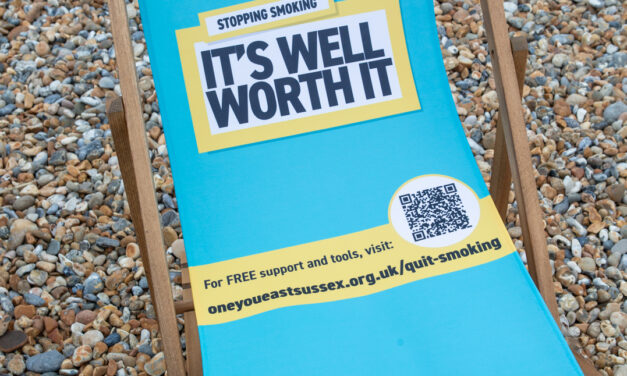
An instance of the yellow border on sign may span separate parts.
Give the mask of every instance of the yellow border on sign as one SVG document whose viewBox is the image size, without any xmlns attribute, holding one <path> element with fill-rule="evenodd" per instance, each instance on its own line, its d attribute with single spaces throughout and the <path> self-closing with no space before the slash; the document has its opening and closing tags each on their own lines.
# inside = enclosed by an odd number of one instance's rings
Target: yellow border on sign
<svg viewBox="0 0 627 376">
<path fill-rule="evenodd" d="M 401 237 L 390 223 L 349 234 L 209 264 L 189 267 L 190 281 L 198 325 L 215 325 L 237 320 L 284 307 L 329 302 L 370 295 L 420 280 L 466 269 L 494 261 L 515 252 L 515 248 L 504 226 L 499 223 L 499 216 L 491 197 L 487 196 L 479 200 L 481 217 L 472 233 L 465 239 L 445 247 L 428 248 L 409 243 Z M 372 273 L 378 276 L 380 271 L 393 266 L 400 272 L 400 265 L 422 260 L 427 257 L 440 260 L 427 267 L 417 267 L 416 272 L 408 272 L 389 278 L 382 278 L 371 284 L 361 284 L 338 290 L 268 299 L 259 303 L 236 308 L 235 303 L 289 288 L 312 286 L 340 280 L 346 282 L 353 278 Z M 261 277 L 260 272 L 284 266 L 293 265 L 354 251 L 360 256 L 336 263 L 329 260 L 328 265 L 314 268 L 300 268 L 296 271 L 269 278 Z M 387 240 L 393 245 L 393 249 L 370 255 L 364 253 L 363 248 Z M 256 280 L 228 284 L 228 276 L 251 271 L 256 272 Z M 499 239 L 500 249 L 482 250 L 474 254 L 470 253 L 470 246 Z M 210 313 L 210 307 L 227 307 L 230 303 L 233 309 Z M 206 283 L 221 280 L 220 287 L 209 287 Z M 468 254 L 462 254 L 465 247 Z M 446 262 L 442 262 L 442 257 L 446 258 Z"/>
<path fill-rule="evenodd" d="M 278 1 L 276 0 L 258 0 L 256 1 L 246 2 L 239 4 L 202 13 L 199 14 L 200 25 L 204 28 L 205 36 L 206 41 L 211 42 L 266 30 L 282 27 L 335 14 L 337 10 L 335 4 L 335 0 L 326 0 L 329 4 L 329 8 L 324 10 L 317 11 L 297 16 L 283 18 L 262 24 L 246 27 L 240 29 L 211 36 L 209 34 L 205 19 L 209 17 L 216 16 L 222 14 L 234 12 L 257 6 L 270 4 Z"/>
<path fill-rule="evenodd" d="M 407 50 L 400 9 L 399 0 L 366 1 L 362 0 L 346 0 L 336 4 L 337 12 L 333 17 L 341 17 L 385 9 L 386 13 L 394 59 L 398 74 L 402 97 L 398 99 L 286 121 L 263 125 L 215 135 L 211 134 L 204 98 L 200 73 L 193 44 L 200 42 L 208 43 L 216 40 L 208 36 L 205 25 L 176 31 L 188 99 L 199 153 L 212 151 L 311 132 L 355 123 L 421 109 L 415 85 Z M 301 22 L 306 15 L 312 19 L 319 18 L 319 12 L 301 16 Z M 278 23 L 264 24 L 265 29 L 274 29 Z M 241 30 L 241 34 L 249 34 L 253 28 Z M 256 6 L 257 2 L 249 2 L 247 6 Z M 212 12 L 223 12 L 227 8 Z"/>
</svg>

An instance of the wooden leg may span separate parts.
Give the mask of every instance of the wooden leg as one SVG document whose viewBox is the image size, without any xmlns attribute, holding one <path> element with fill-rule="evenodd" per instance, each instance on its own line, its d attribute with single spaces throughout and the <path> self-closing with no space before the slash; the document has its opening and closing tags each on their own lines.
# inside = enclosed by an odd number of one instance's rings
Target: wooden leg
<svg viewBox="0 0 627 376">
<path fill-rule="evenodd" d="M 497 122 L 495 147 L 490 184 L 490 193 L 497 209 L 503 221 L 506 222 L 508 202 L 512 178 L 502 122 L 500 116 Z M 512 37 L 510 41 L 514 58 L 515 68 L 520 95 L 522 95 L 526 70 L 528 47 L 525 37 L 520 36 L 518 37 Z"/>
<path fill-rule="evenodd" d="M 132 49 L 125 0 L 110 0 L 111 27 L 116 51 L 116 59 L 123 97 L 109 101 L 107 110 L 124 181 L 132 218 L 141 252 L 144 269 L 147 277 L 163 343 L 163 351 L 169 376 L 181 376 L 185 374 L 184 364 L 171 287 L 155 193 L 151 168 L 146 140 L 146 135 Z"/>
<path fill-rule="evenodd" d="M 184 302 L 188 302 L 192 303 L 192 309 L 186 309 L 184 313 L 185 330 L 186 344 L 187 360 L 186 362 L 188 375 L 195 376 L 203 376 L 202 361 L 202 355 L 200 349 L 200 342 L 196 316 L 193 310 L 193 298 L 190 283 L 189 270 L 188 270 L 186 257 L 184 251 L 182 261 L 182 278 L 183 296 Z"/>
<path fill-rule="evenodd" d="M 551 269 L 548 260 L 544 228 L 531 161 L 531 156 L 523 116 L 522 107 L 511 48 L 504 14 L 503 5 L 499 0 L 481 0 L 487 34 L 490 45 L 490 50 L 496 86 L 500 105 L 499 116 L 503 125 L 504 133 L 521 221 L 529 269 L 529 272 L 536 283 L 547 305 L 557 321 L 558 317 L 552 281 Z"/>
<path fill-rule="evenodd" d="M 166 263 L 164 246 L 161 234 L 159 215 L 157 209 L 149 162 L 146 157 L 145 163 L 140 163 L 131 156 L 142 148 L 147 158 L 147 149 L 143 132 L 143 121 L 136 124 L 136 128 L 141 128 L 142 132 L 141 137 L 130 140 L 124 108 L 121 98 L 116 98 L 108 102 L 107 112 L 114 140 L 116 150 L 125 186 L 125 191 L 131 212 L 132 220 L 141 252 L 142 260 L 149 286 L 163 342 L 165 359 L 169 375 L 184 375 L 182 351 L 180 344 L 180 337 L 177 325 L 168 268 Z"/>
<path fill-rule="evenodd" d="M 514 59 L 511 49 L 502 0 L 481 0 L 481 6 L 492 59 L 492 63 L 500 107 L 499 116 L 501 121 L 513 179 L 528 263 L 528 269 L 555 320 L 559 324 L 559 318 L 553 285 L 542 216 L 538 198 L 526 129 L 523 119 L 522 102 L 519 93 L 520 88 L 517 81 Z M 577 360 L 587 376 L 599 375 L 590 360 L 575 353 Z"/>
</svg>

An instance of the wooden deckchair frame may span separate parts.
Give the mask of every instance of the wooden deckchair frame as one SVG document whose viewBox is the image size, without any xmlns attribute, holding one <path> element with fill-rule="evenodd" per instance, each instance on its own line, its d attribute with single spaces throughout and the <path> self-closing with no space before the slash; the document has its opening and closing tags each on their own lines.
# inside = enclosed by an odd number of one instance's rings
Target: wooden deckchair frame
<svg viewBox="0 0 627 376">
<path fill-rule="evenodd" d="M 111 98 L 107 104 L 107 111 L 133 222 L 160 329 L 168 375 L 202 375 L 202 363 L 198 330 L 193 304 L 186 259 L 181 260 L 183 300 L 174 303 L 169 275 L 147 148 L 142 106 L 140 99 L 125 2 L 121 0 L 108 0 L 122 97 Z M 535 181 L 521 102 L 527 59 L 527 43 L 524 37 L 509 38 L 502 0 L 481 0 L 484 23 L 489 43 L 493 70 L 499 102 L 499 115 L 491 180 L 490 191 L 499 213 L 505 222 L 507 212 L 509 192 L 513 180 L 527 258 L 529 271 L 556 322 L 560 325 L 540 206 Z M 572 351 L 586 376 L 599 375 L 592 362 L 577 351 Z M 184 362 L 176 314 L 184 314 L 187 363 Z"/>
</svg>

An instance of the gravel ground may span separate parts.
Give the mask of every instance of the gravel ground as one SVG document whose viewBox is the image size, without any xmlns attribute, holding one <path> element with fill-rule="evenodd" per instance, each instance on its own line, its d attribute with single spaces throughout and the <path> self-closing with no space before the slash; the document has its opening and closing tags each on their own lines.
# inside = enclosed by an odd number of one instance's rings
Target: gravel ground
<svg viewBox="0 0 627 376">
<path fill-rule="evenodd" d="M 63 375 L 164 374 L 162 347 L 132 224 L 105 111 L 106 98 L 119 90 L 107 9 L 103 0 L 50 0 L 44 3 L 0 0 L 0 258 L 0 372 L 13 374 L 57 372 Z M 527 35 L 530 52 L 523 98 L 540 202 L 544 213 L 557 299 L 565 335 L 572 345 L 588 353 L 604 375 L 627 376 L 627 303 L 627 197 L 625 192 L 627 173 L 627 103 L 627 34 L 623 4 L 618 0 L 536 1 L 522 3 L 505 2 L 510 31 Z M 435 3 L 444 60 L 459 113 L 478 164 L 487 182 L 493 155 L 497 102 L 479 6 L 474 0 Z M 181 297 L 179 264 L 183 246 L 176 202 L 156 97 L 136 3 L 128 6 L 140 86 L 145 102 L 145 121 L 175 298 Z M 510 206 L 507 227 L 525 260 L 515 204 Z"/>
</svg>

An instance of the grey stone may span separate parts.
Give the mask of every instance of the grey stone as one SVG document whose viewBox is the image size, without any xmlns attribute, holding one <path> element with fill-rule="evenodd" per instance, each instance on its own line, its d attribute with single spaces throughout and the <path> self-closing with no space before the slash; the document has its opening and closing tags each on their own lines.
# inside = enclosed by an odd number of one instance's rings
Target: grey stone
<svg viewBox="0 0 627 376">
<path fill-rule="evenodd" d="M 22 211 L 34 205 L 36 201 L 35 197 L 28 195 L 24 195 L 26 196 L 22 196 L 15 200 L 14 205 L 13 203 L 13 208 L 18 211 Z"/>
<path fill-rule="evenodd" d="M 627 112 L 627 105 L 621 101 L 612 104 L 605 108 L 603 115 L 604 119 L 609 122 L 614 122 L 619 118 L 621 114 Z"/>
<path fill-rule="evenodd" d="M 59 252 L 60 251 L 61 245 L 59 241 L 55 239 L 52 239 L 50 242 L 46 251 L 49 254 L 57 256 Z"/>
<path fill-rule="evenodd" d="M 28 371 L 40 373 L 49 372 L 54 372 L 60 370 L 61 364 L 65 358 L 63 355 L 56 350 L 52 350 L 47 352 L 30 357 L 26 361 L 26 367 Z"/>
<path fill-rule="evenodd" d="M 611 252 L 614 253 L 624 254 L 627 253 L 627 239 L 622 239 L 612 247 Z"/>
<path fill-rule="evenodd" d="M 84 284 L 84 291 L 83 289 L 84 294 L 95 294 L 103 290 L 104 286 L 104 284 L 100 276 L 96 273 L 92 273 L 89 277 L 85 279 Z"/>
<path fill-rule="evenodd" d="M 110 248 L 110 247 L 114 248 L 119 247 L 120 243 L 117 239 L 110 238 L 106 237 L 99 237 L 96 241 L 96 245 L 102 248 Z"/>
<path fill-rule="evenodd" d="M 44 306 L 46 305 L 46 301 L 40 297 L 36 295 L 28 293 L 24 293 L 24 299 L 27 304 L 29 304 L 33 305 L 37 307 Z"/>
<path fill-rule="evenodd" d="M 563 45 L 568 45 L 573 43 L 574 41 L 574 36 L 570 34 L 558 34 L 551 37 L 550 40 L 553 44 L 559 43 Z"/>
<path fill-rule="evenodd" d="M 115 84 L 114 80 L 110 77 L 102 77 L 99 81 L 99 86 L 104 89 L 114 89 L 115 85 Z"/>
<path fill-rule="evenodd" d="M 67 152 L 63 149 L 54 152 L 49 161 L 50 165 L 55 166 L 61 166 L 65 164 L 67 160 L 66 153 Z"/>
</svg>

